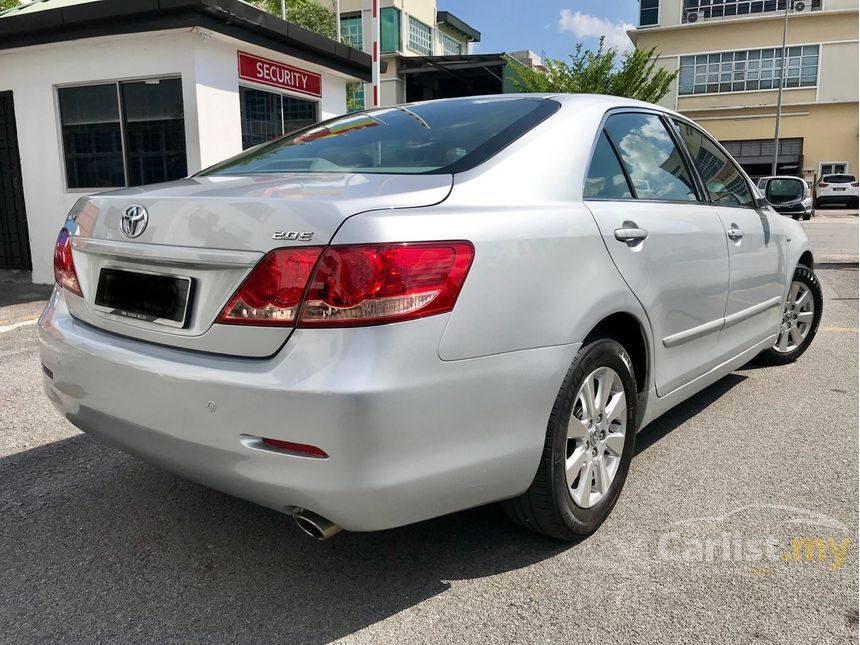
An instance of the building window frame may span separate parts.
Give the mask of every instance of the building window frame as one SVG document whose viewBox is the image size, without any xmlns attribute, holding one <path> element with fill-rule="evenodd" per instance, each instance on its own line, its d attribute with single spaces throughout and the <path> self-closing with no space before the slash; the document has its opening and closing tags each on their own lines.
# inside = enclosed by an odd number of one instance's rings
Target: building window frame
<svg viewBox="0 0 860 645">
<path fill-rule="evenodd" d="M 659 25 L 659 0 L 640 0 L 639 19 L 639 27 L 653 27 Z"/>
<path fill-rule="evenodd" d="M 412 16 L 408 15 L 408 48 L 416 53 L 427 56 L 433 55 L 433 28 Z"/>
<path fill-rule="evenodd" d="M 782 47 L 768 47 L 751 49 L 687 54 L 678 57 L 678 98 L 682 97 L 779 90 L 779 72 L 782 62 Z M 821 43 L 789 45 L 786 57 L 787 61 L 783 89 L 814 89 L 818 88 L 821 51 Z"/>
<path fill-rule="evenodd" d="M 100 191 L 125 188 L 141 184 L 130 184 L 128 126 L 127 113 L 123 96 L 123 85 L 129 84 L 178 80 L 180 84 L 180 96 L 182 104 L 182 131 L 183 143 L 182 150 L 185 168 L 183 177 L 188 174 L 189 144 L 186 130 L 184 89 L 181 73 L 106 79 L 57 84 L 53 85 L 54 115 L 60 153 L 60 162 L 63 178 L 64 193 L 91 193 Z M 122 173 L 123 183 L 116 185 L 86 186 L 70 186 L 63 118 L 60 95 L 62 90 L 73 88 L 89 88 L 99 86 L 114 86 L 118 112 L 120 153 L 122 160 Z"/>
<path fill-rule="evenodd" d="M 836 174 L 850 174 L 850 165 L 848 161 L 824 161 L 819 163 L 818 171 L 819 170 L 818 178 L 825 176 L 823 175 Z M 829 166 L 834 169 L 824 173 L 824 166 Z M 837 165 L 844 167 L 842 171 L 834 170 Z"/>
<path fill-rule="evenodd" d="M 692 24 L 687 19 L 689 13 L 702 13 L 703 20 L 722 19 L 720 20 L 744 19 L 748 17 L 772 17 L 773 13 L 785 12 L 786 2 L 795 2 L 796 0 L 684 0 L 681 4 L 680 24 Z M 821 11 L 824 0 L 805 0 L 811 4 L 811 11 Z"/>
<path fill-rule="evenodd" d="M 321 100 L 304 94 L 282 90 L 271 86 L 256 84 L 252 82 L 243 81 L 239 85 L 238 98 L 240 102 L 240 133 L 242 137 L 242 149 L 246 150 L 253 146 L 265 142 L 254 143 L 246 147 L 245 144 L 245 135 L 243 129 L 244 122 L 241 113 L 241 94 L 242 88 L 274 95 L 280 97 L 281 115 L 281 123 L 280 134 L 275 135 L 271 140 L 293 131 L 307 126 L 303 125 L 298 128 L 293 128 L 289 130 L 286 129 L 287 117 L 284 99 L 291 99 L 298 100 L 315 105 L 315 123 L 321 122 Z"/>
<path fill-rule="evenodd" d="M 463 54 L 463 43 L 442 32 L 441 36 L 442 54 L 446 56 L 458 56 Z"/>
<path fill-rule="evenodd" d="M 360 51 L 364 51 L 364 45 L 363 22 L 362 16 L 359 12 L 358 14 L 349 14 L 340 16 L 341 32 L 341 38 L 344 43 Z"/>
<path fill-rule="evenodd" d="M 396 7 L 390 6 L 380 8 L 380 53 L 392 53 L 401 51 L 402 45 L 402 14 L 400 9 Z M 396 39 L 396 43 L 386 43 L 386 15 L 394 15 L 394 22 L 393 29 L 389 30 L 391 36 Z M 387 44 L 392 46 L 385 46 Z"/>
</svg>

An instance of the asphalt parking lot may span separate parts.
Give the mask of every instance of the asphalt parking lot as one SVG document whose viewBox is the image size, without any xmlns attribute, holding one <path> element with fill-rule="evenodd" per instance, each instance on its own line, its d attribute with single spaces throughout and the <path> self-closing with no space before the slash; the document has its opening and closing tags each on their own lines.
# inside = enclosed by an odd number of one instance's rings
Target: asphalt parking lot
<svg viewBox="0 0 860 645">
<path fill-rule="evenodd" d="M 56 414 L 43 395 L 32 317 L 42 305 L 45 289 L 0 286 L 0 391 L 0 641 L 20 643 L 65 642 L 358 642 L 643 642 L 805 643 L 856 642 L 858 635 L 858 321 L 857 217 L 835 212 L 806 224 L 824 262 L 817 270 L 825 291 L 825 312 L 817 340 L 797 364 L 778 368 L 743 367 L 653 423 L 638 436 L 636 454 L 624 492 L 613 514 L 594 536 L 573 546 L 542 539 L 510 524 L 496 507 L 479 508 L 400 529 L 371 534 L 342 534 L 322 544 L 304 537 L 285 516 L 192 484 L 84 436 Z"/>
</svg>

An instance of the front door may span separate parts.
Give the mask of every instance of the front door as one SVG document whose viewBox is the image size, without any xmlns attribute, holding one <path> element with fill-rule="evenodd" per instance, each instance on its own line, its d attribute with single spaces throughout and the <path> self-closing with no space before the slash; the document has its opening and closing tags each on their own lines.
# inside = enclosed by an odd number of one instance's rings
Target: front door
<svg viewBox="0 0 860 645">
<path fill-rule="evenodd" d="M 0 92 L 0 271 L 8 269 L 30 271 L 32 267 L 23 192 L 21 170 L 12 92 Z"/>
<path fill-rule="evenodd" d="M 724 324 L 720 339 L 721 357 L 726 359 L 748 349 L 778 331 L 786 281 L 785 270 L 785 241 L 780 226 L 772 227 L 768 209 L 756 207 L 754 194 L 746 177 L 734 161 L 706 134 L 689 124 L 677 121 L 681 138 L 685 143 L 704 183 L 713 207 L 719 216 L 725 229 L 729 252 L 730 284 Z"/>
<path fill-rule="evenodd" d="M 614 263 L 645 310 L 652 328 L 654 348 L 654 374 L 657 393 L 662 396 L 711 370 L 718 354 L 718 341 L 727 299 L 729 263 L 725 232 L 716 211 L 701 199 L 691 175 L 662 118 L 655 113 L 614 113 L 608 117 L 595 149 L 584 191 L 585 202 L 594 216 Z"/>
</svg>

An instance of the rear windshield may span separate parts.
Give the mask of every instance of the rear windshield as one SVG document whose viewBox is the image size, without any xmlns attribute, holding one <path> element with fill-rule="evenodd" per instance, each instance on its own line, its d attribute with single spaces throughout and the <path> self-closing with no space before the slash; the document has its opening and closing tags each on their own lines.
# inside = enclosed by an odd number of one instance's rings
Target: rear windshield
<svg viewBox="0 0 860 645">
<path fill-rule="evenodd" d="M 856 181 L 854 176 L 850 175 L 842 174 L 837 174 L 835 175 L 826 175 L 821 179 L 825 183 L 851 183 Z"/>
<path fill-rule="evenodd" d="M 461 172 L 480 164 L 552 114 L 560 105 L 553 100 L 531 97 L 493 97 L 428 102 L 368 110 L 339 117 L 284 136 L 257 147 L 203 171 L 200 175 L 234 175 L 294 172 L 338 172 L 416 174 L 436 174 Z"/>
</svg>

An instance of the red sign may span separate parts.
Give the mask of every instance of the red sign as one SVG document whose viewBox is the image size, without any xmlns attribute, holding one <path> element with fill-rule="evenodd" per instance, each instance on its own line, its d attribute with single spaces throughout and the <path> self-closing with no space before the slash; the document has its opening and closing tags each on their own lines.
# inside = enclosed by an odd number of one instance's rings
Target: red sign
<svg viewBox="0 0 860 645">
<path fill-rule="evenodd" d="M 321 97 L 321 75 L 242 52 L 238 52 L 238 65 L 240 78 L 314 96 Z"/>
</svg>

